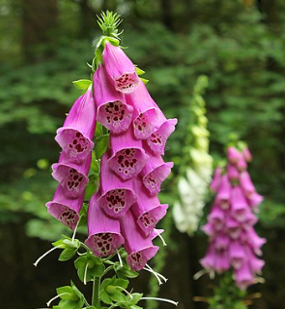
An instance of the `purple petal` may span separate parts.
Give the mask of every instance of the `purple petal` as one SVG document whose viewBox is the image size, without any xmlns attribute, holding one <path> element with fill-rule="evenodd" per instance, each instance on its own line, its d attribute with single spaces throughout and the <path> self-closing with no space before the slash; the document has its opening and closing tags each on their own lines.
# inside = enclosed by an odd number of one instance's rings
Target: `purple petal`
<svg viewBox="0 0 285 309">
<path fill-rule="evenodd" d="M 150 158 L 143 169 L 141 173 L 143 177 L 143 182 L 145 186 L 149 191 L 152 194 L 157 194 L 161 189 L 161 185 L 162 183 L 169 175 L 173 166 L 173 162 L 169 162 L 165 163 L 161 157 L 162 156 L 154 155 L 156 156 L 150 155 Z"/>
<path fill-rule="evenodd" d="M 86 161 L 85 161 L 80 165 L 69 163 L 65 163 L 65 158 L 66 156 L 64 152 L 62 152 L 58 163 L 52 165 L 53 172 L 52 175 L 54 179 L 60 183 L 64 190 L 65 195 L 69 197 L 74 198 L 78 197 L 82 195 L 89 180 L 87 176 L 90 169 L 91 161 L 91 152 L 88 157 Z"/>
<path fill-rule="evenodd" d="M 129 128 L 127 131 L 120 135 L 110 135 L 110 140 L 112 152 L 112 156 L 109 160 L 108 163 L 111 169 L 119 176 L 124 180 L 130 179 L 138 175 L 141 171 L 149 158 L 145 151 L 142 147 L 142 142 L 135 139 L 134 138 L 132 130 Z"/>
<path fill-rule="evenodd" d="M 97 108 L 97 120 L 104 126 L 113 133 L 118 134 L 125 131 L 129 126 L 132 120 L 133 110 L 132 106 L 126 104 L 122 93 L 116 91 L 113 87 L 109 82 L 107 78 L 105 70 L 103 66 L 99 66 L 96 71 L 94 75 L 93 81 L 94 89 L 94 95 Z"/>
<path fill-rule="evenodd" d="M 109 216 L 116 218 L 122 216 L 127 212 L 131 205 L 135 203 L 137 199 L 136 195 L 133 190 L 131 181 L 123 181 L 110 169 L 108 160 L 109 156 L 106 152 L 101 159 L 101 171 L 100 175 L 101 191 L 102 194 L 98 200 L 99 204 Z"/>
<path fill-rule="evenodd" d="M 74 230 L 79 219 L 79 213 L 81 208 L 83 204 L 84 196 L 84 192 L 79 198 L 73 199 L 66 197 L 64 193 L 64 190 L 61 185 L 59 185 L 51 202 L 46 203 L 49 213 L 59 221 L 66 225 L 73 230 Z"/>
<path fill-rule="evenodd" d="M 237 221 L 242 222 L 246 220 L 247 214 L 249 211 L 249 206 L 244 196 L 240 187 L 236 186 L 232 188 L 231 195 L 231 213 L 234 219 L 235 218 Z"/>
<path fill-rule="evenodd" d="M 136 88 L 139 82 L 139 78 L 136 72 L 134 64 L 131 61 L 126 55 L 120 47 L 116 47 L 109 43 L 107 43 L 103 52 L 103 59 L 107 74 L 109 79 L 114 86 L 116 90 L 125 93 L 129 93 L 133 92 Z"/>
<path fill-rule="evenodd" d="M 125 243 L 124 246 L 128 254 L 127 259 L 126 259 L 131 268 L 137 271 L 141 270 L 144 267 L 148 260 L 155 256 L 159 248 L 157 246 L 153 246 L 151 237 L 146 237 L 146 238 L 142 236 L 136 223 L 132 213 L 128 211 L 125 216 L 120 219 L 122 233 L 125 239 Z"/>
<path fill-rule="evenodd" d="M 118 220 L 108 217 L 99 206 L 97 201 L 98 197 L 98 194 L 94 194 L 90 200 L 88 212 L 88 233 L 89 237 L 85 242 L 86 244 L 92 251 L 96 256 L 102 257 L 111 255 L 124 243 L 124 239 L 121 234 L 120 229 L 120 225 Z"/>
</svg>

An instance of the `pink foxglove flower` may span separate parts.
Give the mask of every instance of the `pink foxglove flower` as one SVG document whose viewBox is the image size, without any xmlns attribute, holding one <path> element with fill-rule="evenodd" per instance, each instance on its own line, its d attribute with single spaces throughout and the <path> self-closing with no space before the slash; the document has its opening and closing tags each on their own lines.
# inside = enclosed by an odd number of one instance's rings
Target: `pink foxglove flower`
<svg viewBox="0 0 285 309">
<path fill-rule="evenodd" d="M 124 134 L 118 135 L 110 135 L 110 141 L 112 152 L 112 157 L 108 160 L 108 164 L 113 171 L 123 180 L 131 179 L 139 174 L 149 159 L 149 156 L 146 154 L 141 141 L 135 139 L 135 138 L 130 127 Z"/>
<path fill-rule="evenodd" d="M 89 237 L 85 242 L 96 256 L 102 257 L 111 255 L 124 243 L 124 239 L 121 234 L 120 229 L 120 225 L 119 221 L 108 216 L 105 213 L 102 209 L 98 204 L 98 194 L 94 194 L 90 200 L 88 212 L 88 231 Z"/>
<path fill-rule="evenodd" d="M 91 161 L 91 152 L 83 163 L 79 165 L 72 163 L 66 163 L 66 153 L 62 152 L 58 163 L 52 165 L 53 172 L 52 174 L 53 178 L 59 182 L 63 188 L 66 196 L 76 198 L 82 195 L 89 180 L 88 177 L 88 173 L 90 169 Z"/>
<path fill-rule="evenodd" d="M 109 216 L 114 217 L 119 217 L 124 215 L 132 205 L 136 202 L 137 198 L 136 194 L 133 190 L 133 186 L 131 181 L 123 181 L 110 169 L 108 160 L 109 158 L 107 153 L 105 153 L 102 158 L 101 163 L 100 185 L 101 189 L 101 195 L 98 200 L 100 206 Z"/>
<path fill-rule="evenodd" d="M 152 244 L 152 239 L 151 235 L 147 237 L 143 237 L 132 213 L 129 210 L 124 217 L 120 219 L 123 237 L 125 238 L 125 242 L 124 246 L 128 254 L 127 261 L 131 268 L 137 271 L 141 270 L 144 267 L 148 260 L 152 258 L 157 252 L 159 248 Z"/>
<path fill-rule="evenodd" d="M 113 133 L 117 134 L 126 131 L 130 125 L 132 120 L 133 112 L 133 107 L 125 103 L 125 99 L 122 93 L 116 91 L 113 86 L 108 80 L 106 75 L 105 68 L 100 65 L 96 71 L 93 78 L 94 92 L 95 101 L 97 109 L 97 120 L 104 126 Z"/>
<path fill-rule="evenodd" d="M 246 160 L 249 160 L 249 155 L 239 152 L 235 147 L 228 147 L 228 165 L 226 169 L 226 173 L 222 176 L 222 170 L 216 171 L 212 184 L 213 190 L 217 195 L 213 206 L 211 212 L 208 217 L 208 222 L 203 228 L 204 232 L 209 236 L 210 243 L 208 251 L 206 255 L 200 262 L 203 267 L 208 271 L 221 273 L 226 271 L 231 267 L 233 271 L 236 284 L 240 289 L 245 289 L 250 285 L 254 283 L 254 279 L 257 273 L 259 273 L 264 265 L 264 261 L 256 257 L 262 254 L 261 249 L 266 240 L 258 236 L 253 227 L 257 222 L 257 218 L 252 211 L 256 210 L 263 198 L 257 193 L 248 173 Z"/>
<path fill-rule="evenodd" d="M 78 164 L 81 164 L 88 156 L 93 148 L 94 144 L 92 140 L 95 132 L 96 124 L 96 116 L 95 105 L 93 97 L 91 88 L 89 88 L 86 93 L 77 99 L 67 116 L 65 121 L 63 127 L 57 130 L 57 135 L 55 139 L 62 148 L 65 155 L 66 161 Z"/>
<path fill-rule="evenodd" d="M 136 221 L 138 225 L 141 229 L 142 233 L 146 236 L 150 235 L 153 231 L 157 223 L 166 215 L 166 211 L 169 205 L 162 205 L 159 200 L 157 196 L 149 196 L 147 191 L 140 180 L 135 181 L 135 190 L 137 194 L 137 201 L 132 207 L 133 213 L 137 219 Z"/>
<path fill-rule="evenodd" d="M 217 192 L 218 187 L 219 188 L 222 177 L 222 169 L 219 167 L 217 167 L 214 173 L 214 176 L 212 181 L 210 187 L 212 190 L 212 191 Z"/>
<path fill-rule="evenodd" d="M 145 186 L 148 190 L 150 194 L 156 194 L 160 191 L 162 182 L 168 177 L 170 173 L 173 166 L 173 162 L 169 162 L 165 163 L 160 155 L 153 155 L 149 153 L 150 158 L 143 169 L 142 170 L 141 174 L 143 178 L 143 182 Z"/>
<path fill-rule="evenodd" d="M 107 74 L 110 81 L 113 85 L 117 91 L 124 93 L 129 93 L 133 92 L 136 88 L 139 82 L 139 78 L 136 72 L 135 66 L 131 61 L 126 55 L 121 48 L 113 45 L 109 43 L 106 43 L 103 53 L 103 59 Z"/>
<path fill-rule="evenodd" d="M 51 202 L 46 203 L 49 213 L 58 220 L 73 230 L 74 230 L 76 226 L 79 219 L 79 213 L 83 205 L 84 193 L 79 197 L 74 199 L 75 198 L 70 198 L 66 197 L 65 192 L 61 185 L 59 185 Z"/>
</svg>

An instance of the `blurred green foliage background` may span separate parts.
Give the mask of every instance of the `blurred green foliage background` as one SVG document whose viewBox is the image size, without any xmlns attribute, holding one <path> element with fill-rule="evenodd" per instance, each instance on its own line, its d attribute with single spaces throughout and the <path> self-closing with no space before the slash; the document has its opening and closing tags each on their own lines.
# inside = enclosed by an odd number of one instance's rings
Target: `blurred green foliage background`
<svg viewBox="0 0 285 309">
<path fill-rule="evenodd" d="M 281 0 L 48 0 L 0 0 L 0 248 L 0 307 L 14 309 L 35 308 L 54 296 L 55 287 L 66 284 L 69 277 L 75 273 L 71 268 L 56 261 L 56 252 L 35 270 L 32 265 L 36 258 L 50 246 L 46 240 L 56 239 L 62 233 L 70 233 L 47 214 L 44 204 L 51 199 L 56 185 L 50 175 L 50 165 L 58 160 L 59 148 L 54 139 L 56 128 L 61 126 L 66 113 L 80 93 L 71 85 L 73 80 L 89 77 L 90 71 L 86 64 L 93 59 L 92 42 L 100 33 L 96 23 L 96 15 L 102 10 L 115 10 L 122 15 L 124 31 L 122 45 L 130 47 L 125 51 L 138 66 L 146 71 L 145 78 L 150 79 L 148 87 L 152 95 L 168 116 L 180 119 L 177 130 L 169 140 L 167 158 L 176 162 L 176 168 L 164 189 L 164 194 L 171 207 L 176 192 L 172 182 L 180 163 L 180 154 L 184 141 L 188 117 L 187 112 L 196 78 L 203 73 L 209 77 L 209 86 L 204 97 L 207 103 L 211 146 L 210 150 L 216 161 L 224 157 L 224 146 L 232 133 L 248 143 L 254 157 L 250 171 L 259 192 L 265 196 L 265 201 L 261 207 L 259 229 L 261 236 L 269 238 L 264 250 L 264 257 L 267 262 L 264 272 L 266 283 L 252 288 L 252 292 L 261 291 L 264 297 L 255 301 L 252 308 L 265 309 L 280 309 L 285 300 L 285 269 L 284 265 L 285 247 L 285 145 L 284 141 L 285 127 L 285 2 Z M 176 230 L 169 214 L 166 220 L 171 235 L 169 248 L 160 250 L 167 263 L 162 272 L 171 279 L 162 289 L 160 294 L 180 301 L 180 309 L 206 308 L 206 304 L 193 302 L 192 297 L 196 295 L 209 295 L 212 283 L 205 277 L 194 283 L 192 277 L 200 268 L 197 260 L 203 256 L 206 245 L 206 237 L 199 233 L 193 238 L 179 234 Z M 143 274 L 134 285 L 137 290 L 147 292 L 149 275 Z M 164 304 L 160 308 L 171 308 Z"/>
</svg>

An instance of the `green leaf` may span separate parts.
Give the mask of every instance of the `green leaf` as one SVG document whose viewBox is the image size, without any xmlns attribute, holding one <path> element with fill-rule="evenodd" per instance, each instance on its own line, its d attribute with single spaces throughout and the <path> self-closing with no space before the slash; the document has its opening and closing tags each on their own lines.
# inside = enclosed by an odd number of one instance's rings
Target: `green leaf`
<svg viewBox="0 0 285 309">
<path fill-rule="evenodd" d="M 76 254 L 78 249 L 76 248 L 72 249 L 64 249 L 61 253 L 59 257 L 59 261 L 65 261 L 69 260 Z"/>
<path fill-rule="evenodd" d="M 96 156 L 98 159 L 102 159 L 101 158 L 106 151 L 109 145 L 109 136 L 108 134 L 104 134 L 97 138 L 96 137 L 95 146 L 95 150 Z"/>
<path fill-rule="evenodd" d="M 95 256 L 88 253 L 87 254 L 76 259 L 74 263 L 77 270 L 77 273 L 79 278 L 83 283 L 84 281 L 84 275 L 86 278 L 86 282 L 92 281 L 94 277 L 101 277 L 103 274 L 105 269 L 104 265 L 99 258 L 95 257 Z"/>
<path fill-rule="evenodd" d="M 122 288 L 127 289 L 129 282 L 130 281 L 126 280 L 119 278 L 120 279 L 115 279 L 113 283 L 114 286 L 120 286 Z"/>
<path fill-rule="evenodd" d="M 149 81 L 148 79 L 140 78 L 142 82 L 146 85 Z"/>
<path fill-rule="evenodd" d="M 96 158 L 96 154 L 95 151 L 92 151 L 91 169 L 91 170 L 95 175 L 99 175 L 100 171 L 100 161 Z"/>
<path fill-rule="evenodd" d="M 77 89 L 82 90 L 82 94 L 86 92 L 89 87 L 92 83 L 92 81 L 90 80 L 84 79 L 80 79 L 82 80 L 73 81 L 73 84 Z"/>
<path fill-rule="evenodd" d="M 119 263 L 118 265 L 115 266 L 115 271 L 118 277 L 123 279 L 132 278 L 136 278 L 139 274 L 135 271 L 131 269 L 128 265 L 124 265 L 122 268 Z"/>
<path fill-rule="evenodd" d="M 97 178 L 94 174 L 89 176 L 89 182 L 87 186 L 86 185 L 84 200 L 88 201 L 91 197 L 96 191 L 99 185 L 99 180 L 97 175 Z"/>
<path fill-rule="evenodd" d="M 136 65 L 136 71 L 137 75 L 142 75 L 146 72 L 144 71 L 138 67 Z"/>
</svg>

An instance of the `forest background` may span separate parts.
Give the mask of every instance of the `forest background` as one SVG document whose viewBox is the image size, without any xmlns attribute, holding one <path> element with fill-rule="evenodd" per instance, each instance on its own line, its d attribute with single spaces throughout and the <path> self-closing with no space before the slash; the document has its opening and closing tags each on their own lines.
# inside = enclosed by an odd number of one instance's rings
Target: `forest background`
<svg viewBox="0 0 285 309">
<path fill-rule="evenodd" d="M 50 248 L 50 241 L 58 238 L 63 233 L 68 233 L 59 222 L 48 216 L 44 203 L 50 200 L 56 185 L 50 175 L 50 165 L 58 160 L 59 148 L 54 140 L 56 128 L 61 126 L 66 113 L 80 93 L 72 85 L 73 80 L 89 77 L 90 70 L 86 64 L 93 58 L 92 40 L 100 34 L 96 21 L 96 15 L 102 10 L 114 10 L 122 15 L 124 31 L 122 45 L 130 47 L 125 51 L 134 62 L 146 71 L 145 78 L 150 80 L 148 87 L 152 95 L 169 117 L 176 117 L 180 120 L 177 129 L 170 140 L 166 157 L 176 163 L 172 177 L 164 186 L 164 193 L 171 208 L 176 192 L 174 185 L 188 122 L 187 111 L 196 79 L 202 74 L 208 76 L 209 84 L 204 96 L 208 110 L 210 137 L 210 151 L 216 161 L 224 157 L 224 146 L 233 134 L 247 142 L 254 156 L 250 171 L 258 190 L 265 198 L 259 216 L 258 233 L 269 241 L 264 248 L 264 258 L 267 263 L 262 275 L 267 282 L 251 287 L 250 293 L 261 292 L 263 297 L 254 301 L 253 309 L 280 309 L 285 300 L 285 145 L 284 141 L 285 129 L 285 2 L 281 0 L 118 0 L 0 0 L 0 242 L 0 308 L 19 309 L 40 307 L 55 294 L 55 288 L 66 284 L 70 275 L 76 283 L 76 276 L 71 263 L 57 262 L 57 252 L 45 259 L 36 270 L 32 264 L 44 251 Z M 154 265 L 166 264 L 162 271 L 170 280 L 161 288 L 160 295 L 180 301 L 179 309 L 200 309 L 207 308 L 206 304 L 193 302 L 193 296 L 206 296 L 211 294 L 212 282 L 205 276 L 197 281 L 193 281 L 193 275 L 202 268 L 197 261 L 205 254 L 207 242 L 206 236 L 199 232 L 192 238 L 177 231 L 171 217 L 171 210 L 167 217 L 168 247 L 161 249 L 160 255 Z M 153 282 L 149 287 L 149 274 L 142 273 L 139 279 L 135 279 L 133 285 L 136 291 L 147 293 L 156 289 Z M 163 304 L 164 309 L 171 307 Z M 206 208 L 207 214 L 211 203 Z"/>
</svg>

